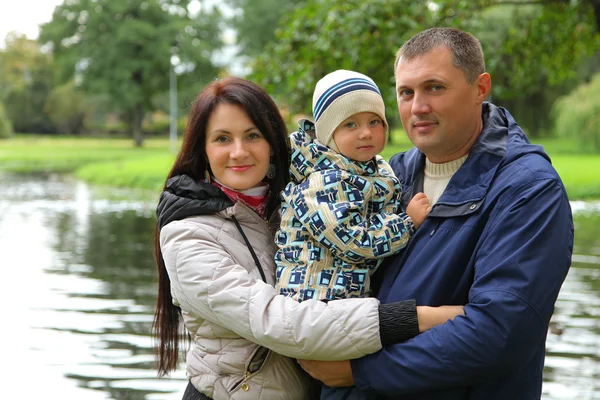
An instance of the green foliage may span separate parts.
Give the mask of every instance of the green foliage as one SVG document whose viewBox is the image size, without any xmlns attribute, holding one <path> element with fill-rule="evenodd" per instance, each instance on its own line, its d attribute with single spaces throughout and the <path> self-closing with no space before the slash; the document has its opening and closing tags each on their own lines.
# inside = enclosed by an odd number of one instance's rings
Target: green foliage
<svg viewBox="0 0 600 400">
<path fill-rule="evenodd" d="M 283 16 L 291 12 L 294 7 L 301 7 L 306 1 L 288 0 L 226 0 L 236 11 L 229 21 L 237 34 L 237 43 L 240 47 L 239 54 L 251 57 L 255 57 L 261 54 L 264 50 L 267 43 L 275 39 L 275 28 Z"/>
<path fill-rule="evenodd" d="M 47 58 L 41 55 L 38 43 L 33 40 L 27 39 L 25 35 L 21 35 L 13 32 L 7 35 L 4 45 L 5 49 L 0 50 L 0 99 L 4 99 L 10 91 L 24 89 L 31 80 L 31 76 L 32 70 L 40 63 L 47 63 Z"/>
<path fill-rule="evenodd" d="M 494 82 L 492 95 L 504 99 L 522 98 L 528 95 L 538 93 L 576 77 L 578 64 L 594 52 L 600 50 L 600 43 L 593 9 L 589 0 L 542 2 L 536 5 L 500 5 L 486 9 L 481 15 L 481 26 L 474 33 L 481 39 L 486 57 L 486 63 Z M 498 1 L 488 1 L 492 4 L 502 3 Z"/>
<path fill-rule="evenodd" d="M 0 105 L 0 139 L 4 139 L 12 136 L 13 134 L 13 130 L 11 121 L 8 118 L 6 114 L 3 106 L 1 102 Z"/>
<path fill-rule="evenodd" d="M 578 142 L 583 148 L 591 148 L 600 153 L 600 74 L 596 74 L 590 83 L 583 84 L 569 94 L 558 99 L 555 103 L 553 111 L 554 123 L 554 131 L 555 135 L 571 139 Z"/>
<path fill-rule="evenodd" d="M 427 7 L 427 2 L 371 0 L 308 0 L 303 7 L 297 8 L 283 19 L 276 33 L 276 40 L 269 44 L 263 54 L 255 60 L 251 78 L 263 85 L 284 104 L 288 105 L 293 113 L 300 112 L 310 113 L 313 88 L 319 78 L 336 69 L 353 69 L 370 76 L 380 87 L 390 116 L 395 115 L 395 94 L 393 82 L 393 64 L 396 52 L 402 43 L 420 30 L 437 25 L 469 27 L 472 13 L 469 7 L 479 2 L 450 1 L 440 2 L 438 8 Z"/>
<path fill-rule="evenodd" d="M 577 67 L 592 54 L 600 50 L 600 42 L 591 0 L 556 1 L 532 3 L 527 1 L 507 3 L 499 0 L 440 0 L 433 2 L 370 0 L 309 0 L 285 16 L 277 31 L 275 40 L 268 44 L 263 54 L 254 61 L 252 79 L 262 84 L 283 104 L 289 106 L 292 112 L 310 113 L 312 91 L 317 80 L 327 73 L 339 68 L 358 70 L 372 77 L 383 91 L 388 118 L 397 121 L 392 67 L 397 49 L 410 37 L 420 31 L 433 26 L 451 26 L 471 32 L 481 40 L 486 56 L 487 71 L 492 75 L 492 100 L 506 106 L 536 134 L 549 130 L 548 115 L 550 107 L 556 97 L 567 90 L 574 80 L 583 78 Z"/>
<path fill-rule="evenodd" d="M 480 22 L 473 32 L 481 40 L 486 56 L 487 67 L 492 76 L 492 91 L 491 96 L 494 102 L 509 109 L 519 123 L 531 137 L 547 136 L 553 130 L 550 115 L 552 105 L 557 98 L 568 92 L 580 82 L 589 78 L 600 64 L 589 56 L 600 49 L 594 11 L 589 0 L 541 2 L 535 4 L 512 2 L 508 5 L 498 1 L 490 1 L 477 18 Z"/>
<path fill-rule="evenodd" d="M 0 52 L 0 101 L 4 101 L 6 112 L 13 125 L 15 132 L 54 133 L 55 129 L 47 115 L 43 111 L 44 105 L 54 83 L 53 74 L 53 64 L 51 58 L 47 55 L 42 53 L 39 45 L 36 41 L 28 39 L 24 36 L 11 34 L 7 37 L 4 50 Z"/>
<path fill-rule="evenodd" d="M 44 110 L 60 133 L 73 134 L 81 134 L 84 128 L 84 121 L 88 107 L 86 101 L 84 94 L 76 88 L 73 81 L 69 83 L 59 86 L 53 88 L 45 104 Z"/>
<path fill-rule="evenodd" d="M 161 112 L 155 112 L 151 117 L 146 119 L 143 124 L 145 133 L 146 132 L 158 135 L 170 134 L 170 117 L 168 114 Z M 177 119 L 176 124 L 176 131 L 178 136 L 181 136 L 184 131 L 185 131 L 187 123 L 187 116 L 182 116 Z"/>
<path fill-rule="evenodd" d="M 71 0 L 55 8 L 52 21 L 41 27 L 40 42 L 50 45 L 55 58 L 61 69 L 61 81 L 65 82 L 75 78 L 87 93 L 108 95 L 114 108 L 124 113 L 136 138 L 136 144 L 141 145 L 141 123 L 145 113 L 154 109 L 154 99 L 158 94 L 168 90 L 172 53 L 176 54 L 179 60 L 177 71 L 184 81 L 187 76 L 193 76 L 195 85 L 210 81 L 218 73 L 211 60 L 213 52 L 221 43 L 218 33 L 219 15 L 209 9 L 204 9 L 197 15 L 192 15 L 188 9 L 189 0 Z"/>
</svg>

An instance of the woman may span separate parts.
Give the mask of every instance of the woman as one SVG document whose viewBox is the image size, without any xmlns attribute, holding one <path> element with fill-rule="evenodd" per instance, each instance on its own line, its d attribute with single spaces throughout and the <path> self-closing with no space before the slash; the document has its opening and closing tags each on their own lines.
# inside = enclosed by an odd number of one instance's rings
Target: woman
<svg viewBox="0 0 600 400">
<path fill-rule="evenodd" d="M 394 305 L 403 314 L 380 328 L 380 314 L 385 315 L 387 305 L 380 307 L 375 298 L 339 300 L 327 303 L 309 300 L 301 303 L 277 294 L 273 286 L 275 273 L 273 232 L 276 227 L 280 193 L 288 181 L 289 167 L 285 125 L 274 102 L 262 89 L 250 82 L 237 78 L 226 78 L 210 84 L 200 93 L 192 108 L 182 146 L 168 178 L 157 209 L 158 218 L 154 244 L 159 276 L 159 292 L 154 326 L 158 341 L 159 374 L 164 375 L 177 367 L 180 326 L 182 318 L 193 342 L 187 358 L 187 372 L 190 382 L 183 399 L 315 399 L 311 380 L 290 357 L 307 359 L 340 360 L 355 358 L 380 350 L 382 344 L 404 340 L 457 314 L 457 309 L 418 307 L 419 322 L 414 300 Z"/>
</svg>

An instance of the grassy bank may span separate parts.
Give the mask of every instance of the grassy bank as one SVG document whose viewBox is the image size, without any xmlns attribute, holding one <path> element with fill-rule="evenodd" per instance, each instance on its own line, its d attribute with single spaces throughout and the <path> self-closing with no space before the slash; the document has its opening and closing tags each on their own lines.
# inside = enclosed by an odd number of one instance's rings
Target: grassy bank
<svg viewBox="0 0 600 400">
<path fill-rule="evenodd" d="M 108 186 L 138 188 L 159 191 L 175 157 L 171 151 L 168 139 L 147 139 L 144 148 L 135 148 L 131 139 L 101 139 L 70 137 L 18 136 L 12 139 L 0 141 L 0 170 L 20 172 L 69 172 L 91 183 Z M 581 199 L 600 198 L 600 154 L 584 154 L 575 147 L 573 143 L 565 140 L 548 139 L 540 142 L 551 156 L 553 164 L 563 180 L 571 199 Z M 382 155 L 388 159 L 393 154 L 410 148 L 411 144 L 402 134 L 394 132 L 395 144 L 387 147 Z"/>
<path fill-rule="evenodd" d="M 112 139 L 98 138 L 31 136 L 27 135 L 0 141 L 0 170 L 15 172 L 64 172 L 73 173 L 78 177 L 94 184 L 155 190 L 159 190 L 175 157 L 174 153 L 170 151 L 169 139 L 147 139 L 143 148 L 135 148 L 131 139 L 123 138 Z"/>
</svg>

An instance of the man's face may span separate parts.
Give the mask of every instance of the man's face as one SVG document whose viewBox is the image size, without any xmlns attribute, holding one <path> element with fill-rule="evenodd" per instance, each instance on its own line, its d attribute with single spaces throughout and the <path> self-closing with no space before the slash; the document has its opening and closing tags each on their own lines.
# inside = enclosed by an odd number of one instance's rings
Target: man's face
<svg viewBox="0 0 600 400">
<path fill-rule="evenodd" d="M 409 138 L 418 149 L 425 154 L 431 162 L 442 163 L 457 159 L 465 155 L 477 138 L 482 128 L 481 105 L 489 92 L 491 82 L 488 73 L 481 74 L 474 83 L 469 84 L 462 70 L 454 67 L 451 51 L 444 46 L 439 46 L 419 57 L 406 61 L 400 59 L 395 72 L 398 108 L 403 125 Z"/>
</svg>

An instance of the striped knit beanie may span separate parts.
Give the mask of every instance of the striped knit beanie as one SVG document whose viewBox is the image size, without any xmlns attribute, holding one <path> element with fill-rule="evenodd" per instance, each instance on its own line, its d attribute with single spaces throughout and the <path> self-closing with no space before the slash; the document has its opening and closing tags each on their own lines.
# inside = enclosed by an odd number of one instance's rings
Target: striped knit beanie
<svg viewBox="0 0 600 400">
<path fill-rule="evenodd" d="M 316 136 L 319 141 L 339 153 L 339 151 L 333 139 L 334 130 L 345 120 L 356 113 L 369 112 L 377 114 L 384 122 L 386 136 L 388 127 L 385 115 L 385 108 L 383 99 L 377 86 L 372 79 L 360 73 L 347 70 L 337 70 L 328 74 L 317 82 L 313 96 L 313 116 L 315 124 Z"/>
</svg>

